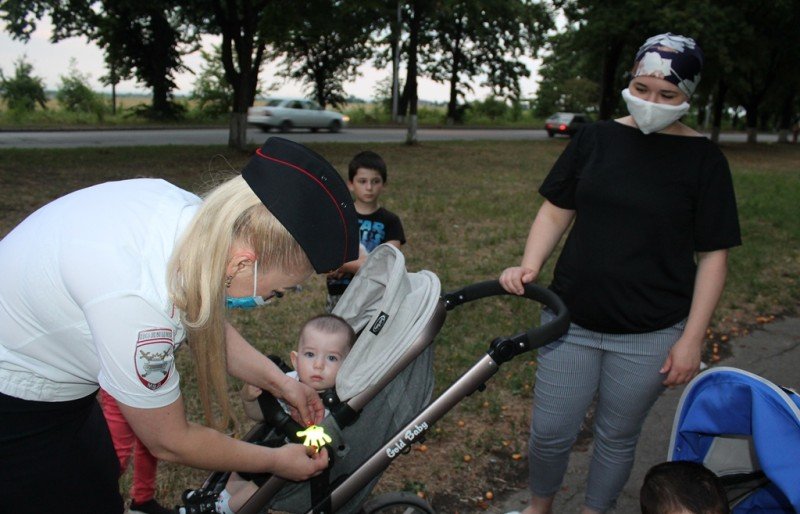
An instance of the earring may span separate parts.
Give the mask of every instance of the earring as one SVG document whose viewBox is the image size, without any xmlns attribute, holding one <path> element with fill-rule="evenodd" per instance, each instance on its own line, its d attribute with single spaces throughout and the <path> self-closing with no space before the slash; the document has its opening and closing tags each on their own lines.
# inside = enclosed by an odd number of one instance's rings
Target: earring
<svg viewBox="0 0 800 514">
<path fill-rule="evenodd" d="M 232 275 L 228 275 L 225 279 L 225 287 L 228 288 L 231 286 L 232 281 L 233 277 Z"/>
</svg>

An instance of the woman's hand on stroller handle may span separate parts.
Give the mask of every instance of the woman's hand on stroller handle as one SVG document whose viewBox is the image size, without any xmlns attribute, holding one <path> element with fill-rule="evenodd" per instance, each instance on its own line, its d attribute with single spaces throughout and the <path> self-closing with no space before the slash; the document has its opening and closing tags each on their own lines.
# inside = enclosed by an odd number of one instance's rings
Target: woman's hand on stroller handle
<svg viewBox="0 0 800 514">
<path fill-rule="evenodd" d="M 520 295 L 524 295 L 525 291 L 525 285 L 534 282 L 538 275 L 538 271 L 530 268 L 519 266 L 506 268 L 499 277 L 499 282 L 504 289 L 510 293 Z"/>
</svg>

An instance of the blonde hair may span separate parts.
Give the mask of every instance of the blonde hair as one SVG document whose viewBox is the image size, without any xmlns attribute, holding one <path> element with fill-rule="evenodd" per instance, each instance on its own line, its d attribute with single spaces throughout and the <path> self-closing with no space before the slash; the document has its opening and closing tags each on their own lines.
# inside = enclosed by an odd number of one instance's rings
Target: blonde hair
<svg viewBox="0 0 800 514">
<path fill-rule="evenodd" d="M 196 367 L 199 392 L 207 422 L 219 428 L 234 420 L 228 398 L 225 334 L 225 277 L 231 249 L 236 242 L 252 249 L 266 272 L 267 268 L 288 274 L 307 275 L 313 268 L 302 248 L 285 228 L 267 209 L 241 176 L 235 176 L 214 188 L 208 193 L 194 218 L 177 245 L 168 265 L 168 285 L 172 301 L 181 312 L 181 321 L 186 329 Z M 214 400 L 219 407 L 222 417 L 218 422 L 213 413 L 212 404 Z"/>
</svg>

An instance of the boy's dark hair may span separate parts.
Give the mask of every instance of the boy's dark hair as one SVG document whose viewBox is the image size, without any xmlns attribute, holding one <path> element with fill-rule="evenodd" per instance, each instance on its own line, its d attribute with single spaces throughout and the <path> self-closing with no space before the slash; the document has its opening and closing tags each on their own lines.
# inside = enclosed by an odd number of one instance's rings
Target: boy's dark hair
<svg viewBox="0 0 800 514">
<path fill-rule="evenodd" d="M 312 327 L 322 332 L 330 334 L 346 332 L 348 339 L 348 347 L 352 348 L 356 338 L 354 330 L 348 322 L 338 315 L 330 314 L 322 314 L 313 317 L 306 321 L 301 330 L 301 334 L 307 327 Z"/>
<path fill-rule="evenodd" d="M 729 514 L 730 510 L 725 492 L 717 476 L 702 464 L 688 461 L 671 461 L 654 465 L 646 474 L 640 493 L 640 505 L 642 514 L 668 514 L 684 510 L 696 514 Z"/>
<path fill-rule="evenodd" d="M 348 173 L 349 181 L 352 182 L 358 169 L 363 168 L 374 170 L 379 173 L 384 183 L 387 183 L 387 169 L 384 160 L 376 153 L 372 151 L 366 150 L 355 155 L 350 162 L 348 168 Z"/>
</svg>

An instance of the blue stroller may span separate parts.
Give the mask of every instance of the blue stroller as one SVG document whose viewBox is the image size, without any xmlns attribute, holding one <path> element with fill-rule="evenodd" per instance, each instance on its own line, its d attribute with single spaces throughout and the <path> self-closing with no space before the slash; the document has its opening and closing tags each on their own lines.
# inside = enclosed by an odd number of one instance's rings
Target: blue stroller
<svg viewBox="0 0 800 514">
<path fill-rule="evenodd" d="M 732 513 L 738 514 L 754 512 L 785 513 L 800 512 L 800 397 L 796 392 L 782 388 L 756 375 L 736 368 L 718 367 L 699 374 L 684 390 L 676 412 L 670 443 L 668 461 L 679 460 L 702 463 L 720 477 L 727 494 Z"/>
</svg>

